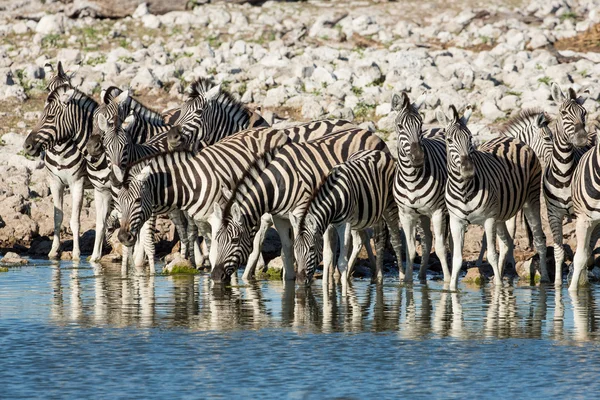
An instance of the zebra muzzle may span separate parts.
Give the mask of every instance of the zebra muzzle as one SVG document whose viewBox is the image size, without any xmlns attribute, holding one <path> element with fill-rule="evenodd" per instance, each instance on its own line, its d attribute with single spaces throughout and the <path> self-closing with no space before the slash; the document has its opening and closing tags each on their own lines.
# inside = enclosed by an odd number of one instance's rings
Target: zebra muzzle
<svg viewBox="0 0 600 400">
<path fill-rule="evenodd" d="M 466 156 L 461 156 L 461 163 L 460 167 L 461 175 L 464 179 L 469 179 L 473 177 L 474 175 L 474 165 L 470 157 Z"/>
<path fill-rule="evenodd" d="M 121 243 L 126 246 L 129 247 L 133 246 L 135 243 L 135 237 L 129 230 L 122 227 L 119 231 L 118 238 Z"/>
<path fill-rule="evenodd" d="M 585 128 L 581 128 L 573 135 L 572 144 L 576 147 L 583 147 L 587 145 L 588 140 L 588 136 L 587 132 Z"/>
<path fill-rule="evenodd" d="M 420 167 L 423 165 L 424 161 L 424 152 L 420 144 L 418 143 L 412 143 L 410 147 L 410 156 L 413 167 Z"/>
</svg>

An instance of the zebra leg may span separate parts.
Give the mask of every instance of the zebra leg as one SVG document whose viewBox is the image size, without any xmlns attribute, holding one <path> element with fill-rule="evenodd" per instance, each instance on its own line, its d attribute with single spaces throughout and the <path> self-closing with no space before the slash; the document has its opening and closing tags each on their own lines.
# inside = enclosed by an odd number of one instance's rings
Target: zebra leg
<svg viewBox="0 0 600 400">
<path fill-rule="evenodd" d="M 143 268 L 144 264 L 145 251 L 143 245 L 143 241 L 144 243 L 143 237 L 145 233 L 144 225 L 143 225 L 137 237 L 136 242 L 133 248 L 133 265 L 136 270 L 140 270 Z"/>
<path fill-rule="evenodd" d="M 293 251 L 293 240 L 290 234 L 292 228 L 289 220 L 287 219 L 276 217 L 271 217 L 281 239 L 282 248 L 283 264 L 284 268 L 283 273 L 283 280 L 295 280 Z"/>
<path fill-rule="evenodd" d="M 511 265 L 516 266 L 516 262 L 514 258 L 514 239 L 516 235 L 517 224 L 517 220 L 518 216 L 523 216 L 524 214 L 523 212 L 519 212 L 514 217 L 505 222 L 508 234 L 510 235 L 511 241 L 513 247 L 513 251 L 509 251 L 507 255 L 506 263 L 510 263 Z"/>
<path fill-rule="evenodd" d="M 99 190 L 95 188 L 94 191 L 94 196 L 96 212 L 96 232 L 93 251 L 89 261 L 94 262 L 98 262 L 102 255 L 102 249 L 106 231 L 106 223 L 111 208 L 112 196 L 110 190 Z"/>
<path fill-rule="evenodd" d="M 202 267 L 208 259 L 208 255 L 210 254 L 210 250 L 212 241 L 212 237 L 210 224 L 205 220 L 203 220 L 196 223 L 193 221 L 189 222 L 197 226 L 199 234 L 201 234 L 203 238 L 203 243 L 202 252 L 197 254 L 201 254 L 201 259 L 196 262 L 201 264 L 197 264 L 197 267 Z M 197 239 L 194 242 L 194 250 L 196 255 Z"/>
<path fill-rule="evenodd" d="M 400 216 L 401 224 L 405 233 L 407 245 L 406 246 L 406 265 L 404 278 L 404 282 L 409 283 L 413 282 L 413 265 L 416 254 L 416 217 L 407 213 L 401 213 Z M 402 271 L 399 267 L 401 277 Z"/>
<path fill-rule="evenodd" d="M 197 268 L 200 268 L 202 265 L 202 254 L 201 249 L 198 243 L 199 231 L 197 226 L 195 222 L 191 222 L 188 220 L 186 224 L 186 228 L 185 231 L 186 237 L 185 241 L 187 244 L 186 258 Z"/>
<path fill-rule="evenodd" d="M 70 223 L 71 230 L 73 235 L 73 243 L 72 260 L 77 261 L 79 260 L 80 256 L 79 235 L 80 237 L 80 217 L 82 206 L 83 201 L 84 185 L 85 179 L 81 179 L 71 184 L 72 200 L 72 213 Z"/>
<path fill-rule="evenodd" d="M 391 243 L 396 256 L 399 272 L 400 281 L 404 279 L 404 273 L 402 265 L 402 256 L 404 248 L 406 248 L 406 240 L 400 227 L 399 212 L 398 208 L 393 201 L 391 204 L 393 204 L 384 211 L 383 216 L 386 222 L 389 232 Z"/>
<path fill-rule="evenodd" d="M 476 262 L 476 267 L 480 268 L 483 264 L 483 260 L 486 253 L 487 247 L 487 237 L 485 233 L 485 231 L 482 238 L 482 242 L 479 256 Z"/>
<path fill-rule="evenodd" d="M 523 208 L 524 213 L 528 223 L 532 230 L 534 239 L 534 244 L 536 251 L 539 255 L 541 276 L 541 282 L 550 282 L 549 275 L 548 276 L 546 253 L 547 255 L 546 237 L 543 231 L 541 218 L 539 210 L 539 200 L 536 198 L 537 203 L 526 202 Z M 560 281 L 559 286 L 562 284 L 562 261 L 564 257 L 564 250 L 562 246 L 562 224 L 560 230 L 560 249 L 563 256 L 560 261 L 558 273 L 557 278 L 555 276 L 555 283 Z"/>
<path fill-rule="evenodd" d="M 121 266 L 121 270 L 122 276 L 126 276 L 128 272 L 129 262 L 130 257 L 131 259 L 132 253 L 132 247 L 128 246 L 123 246 L 122 262 Z"/>
<path fill-rule="evenodd" d="M 450 282 L 451 277 L 446 256 L 445 236 L 446 230 L 446 217 L 441 210 L 438 210 L 433 213 L 432 218 L 431 217 L 434 230 L 435 238 L 435 250 L 438 257 L 440 261 L 442 267 L 444 278 L 444 282 Z"/>
<path fill-rule="evenodd" d="M 337 265 L 340 272 L 340 279 L 342 286 L 342 296 L 347 296 L 348 279 L 347 270 L 348 262 L 347 245 L 349 241 L 346 234 L 347 230 L 349 224 L 344 223 L 337 225 L 336 229 L 338 236 L 340 244 L 340 249 L 338 261 Z"/>
<path fill-rule="evenodd" d="M 594 228 L 597 222 L 586 220 L 581 216 L 577 219 L 576 228 L 577 247 L 573 262 L 574 267 L 571 281 L 569 287 L 569 292 L 575 292 L 578 290 L 578 286 L 586 284 L 588 280 L 587 277 L 586 264 L 590 254 L 589 242 Z"/>
<path fill-rule="evenodd" d="M 143 245 L 147 258 L 149 265 L 149 271 L 152 276 L 156 273 L 155 264 L 155 252 L 154 237 L 156 221 L 157 217 L 154 213 L 150 218 L 144 225 L 142 229 L 143 237 Z"/>
<path fill-rule="evenodd" d="M 50 251 L 48 255 L 48 259 L 57 259 L 60 248 L 60 231 L 63 219 L 63 206 L 64 184 L 57 178 L 51 178 L 50 185 L 54 206 L 54 230 L 53 243 Z"/>
<path fill-rule="evenodd" d="M 489 218 L 485 220 L 484 225 L 486 236 L 488 260 L 491 265 L 494 272 L 494 281 L 495 285 L 499 286 L 502 284 L 502 280 L 501 271 L 498 264 L 498 254 L 496 248 L 497 225 L 497 221 L 493 218 Z"/>
<path fill-rule="evenodd" d="M 497 235 L 500 240 L 499 243 L 499 249 L 498 264 L 500 276 L 502 276 L 505 264 L 507 259 L 514 258 L 511 256 L 514 250 L 512 236 L 510 235 L 510 231 L 507 227 L 505 222 L 498 222 L 497 225 Z"/>
<path fill-rule="evenodd" d="M 323 288 L 328 287 L 330 282 L 333 283 L 333 280 L 330 280 L 330 270 L 332 270 L 334 266 L 333 262 L 337 248 L 337 240 L 334 227 L 331 225 L 327 227 L 327 228 L 323 236 L 323 279 Z"/>
<path fill-rule="evenodd" d="M 422 247 L 422 259 L 420 267 L 419 276 L 420 282 L 424 283 L 426 280 L 426 274 L 428 266 L 432 245 L 432 240 L 433 238 L 431 228 L 431 221 L 429 217 L 425 216 L 421 216 L 420 221 L 423 232 Z"/>
<path fill-rule="evenodd" d="M 370 245 L 370 239 L 372 235 L 365 229 L 366 230 L 361 230 L 359 231 L 360 237 L 361 240 L 366 249 L 369 261 L 370 266 L 374 277 L 376 273 L 376 258 L 371 246 Z"/>
<path fill-rule="evenodd" d="M 450 290 L 454 291 L 457 290 L 458 280 L 459 274 L 462 267 L 463 255 L 464 234 L 466 229 L 466 222 L 454 217 L 450 217 L 450 228 L 453 245 L 453 252 L 452 275 L 450 286 Z"/>
<path fill-rule="evenodd" d="M 548 218 L 553 237 L 553 246 L 555 262 L 555 286 L 562 286 L 562 265 L 564 261 L 564 257 L 565 255 L 563 245 L 563 228 L 562 224 L 564 216 L 564 214 L 559 212 L 558 214 L 552 213 L 548 209 Z"/>
<path fill-rule="evenodd" d="M 248 281 L 246 280 L 254 279 L 256 267 L 262 257 L 262 246 L 267 232 L 269 228 L 273 225 L 272 218 L 270 214 L 266 214 L 261 218 L 259 228 L 253 242 L 253 249 L 247 260 L 245 269 L 243 274 L 242 279 Z M 264 265 L 264 258 L 261 263 Z"/>
<path fill-rule="evenodd" d="M 184 223 L 185 218 L 183 214 L 180 210 L 176 210 L 168 213 L 169 217 L 174 224 L 176 228 L 181 244 L 181 254 L 183 258 L 187 258 L 188 252 L 187 233 L 186 226 L 185 221 Z"/>
<path fill-rule="evenodd" d="M 348 276 L 352 278 L 353 270 L 354 272 L 355 263 L 359 253 L 362 248 L 363 242 L 361 236 L 361 231 L 355 230 L 351 230 L 351 252 L 349 257 L 348 266 Z"/>
<path fill-rule="evenodd" d="M 375 239 L 377 256 L 376 261 L 376 267 L 371 281 L 379 284 L 383 283 L 383 273 L 384 251 L 387 237 L 386 236 L 386 229 L 384 220 L 380 220 L 375 226 Z"/>
</svg>

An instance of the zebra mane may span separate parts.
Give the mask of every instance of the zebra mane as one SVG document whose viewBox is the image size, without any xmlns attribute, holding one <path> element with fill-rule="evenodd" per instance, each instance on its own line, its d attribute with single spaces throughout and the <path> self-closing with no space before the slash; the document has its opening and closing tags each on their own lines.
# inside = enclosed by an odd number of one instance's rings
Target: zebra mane
<svg viewBox="0 0 600 400">
<path fill-rule="evenodd" d="M 198 154 L 197 152 L 190 151 L 186 149 L 179 150 L 167 150 L 145 156 L 139 159 L 128 164 L 125 169 L 123 179 L 123 183 L 128 182 L 133 177 L 132 174 L 136 172 L 136 168 L 142 164 L 144 166 L 150 163 L 153 159 L 164 156 L 178 153 L 182 153 L 186 156 L 194 156 Z"/>
<path fill-rule="evenodd" d="M 214 100 L 213 104 L 218 107 L 223 108 L 230 109 L 228 110 L 234 109 L 238 109 L 244 112 L 250 118 L 254 114 L 245 104 L 238 100 L 227 90 L 221 89 L 218 97 Z"/>
<path fill-rule="evenodd" d="M 255 180 L 280 152 L 281 147 L 278 147 L 266 152 L 256 159 L 247 169 L 241 177 L 235 184 L 230 198 L 227 202 L 223 210 L 223 220 L 230 215 L 231 208 L 234 202 L 241 200 L 243 195 L 247 194 L 247 188 L 250 183 Z"/>
<path fill-rule="evenodd" d="M 204 97 L 204 96 L 208 90 L 215 86 L 211 79 L 202 77 L 200 77 L 191 83 L 188 89 L 188 99 L 195 99 L 200 97 Z"/>
<path fill-rule="evenodd" d="M 70 89 L 74 90 L 74 94 L 71 101 L 75 101 L 81 106 L 85 108 L 89 108 L 89 104 L 94 105 L 93 110 L 97 109 L 99 106 L 98 102 L 94 99 L 78 89 L 72 87 L 70 84 L 66 83 L 55 88 L 49 93 L 47 98 L 46 103 L 56 100 L 60 101 L 60 90 L 63 89 L 70 90 Z"/>
<path fill-rule="evenodd" d="M 302 207 L 298 225 L 298 232 L 302 231 L 305 225 L 305 219 L 309 209 L 310 209 L 310 206 L 318 195 L 324 185 L 330 176 L 338 171 L 337 167 L 343 164 L 338 164 L 331 169 L 327 174 L 322 177 L 319 183 L 318 183 L 308 199 Z"/>
<path fill-rule="evenodd" d="M 537 118 L 539 114 L 543 113 L 549 126 L 552 122 L 552 117 L 548 114 L 542 109 L 538 107 L 522 109 L 517 116 L 511 119 L 500 127 L 500 132 L 506 136 L 513 137 L 513 128 L 517 128 L 519 125 L 524 124 L 528 125 L 532 123 Z"/>
</svg>

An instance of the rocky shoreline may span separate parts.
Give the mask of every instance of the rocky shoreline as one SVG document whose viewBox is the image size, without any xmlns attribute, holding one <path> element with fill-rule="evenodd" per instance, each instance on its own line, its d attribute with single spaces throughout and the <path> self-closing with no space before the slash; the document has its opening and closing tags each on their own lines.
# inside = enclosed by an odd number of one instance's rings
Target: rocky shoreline
<svg viewBox="0 0 600 400">
<path fill-rule="evenodd" d="M 41 160 L 27 158 L 21 150 L 26 133 L 37 123 L 45 98 L 45 63 L 60 60 L 67 66 L 81 65 L 72 82 L 84 92 L 97 95 L 104 86 L 130 87 L 141 101 L 157 110 L 178 106 L 184 97 L 184 89 L 195 77 L 210 76 L 250 106 L 260 106 L 265 119 L 277 126 L 328 117 L 349 119 L 380 133 L 392 148 L 395 144 L 391 94 L 405 90 L 416 96 L 425 91 L 424 122 L 435 125 L 435 108 L 471 104 L 476 108 L 469 126 L 479 141 L 494 136 L 499 127 L 522 108 L 540 107 L 555 115 L 557 107 L 550 99 L 550 82 L 588 92 L 586 106 L 591 132 L 600 115 L 600 11 L 594 1 L 561 1 L 521 3 L 493 1 L 482 8 L 473 1 L 467 8 L 457 3 L 342 2 L 264 3 L 260 6 L 221 3 L 198 5 L 192 10 L 153 15 L 143 4 L 130 16 L 119 19 L 98 19 L 90 17 L 68 18 L 75 4 L 29 1 L 22 7 L 0 5 L 0 117 L 4 123 L 0 126 L 0 252 L 14 251 L 38 257 L 46 255 L 53 226 L 53 207 Z M 83 254 L 90 253 L 94 235 L 93 191 L 86 191 L 81 221 Z M 167 219 L 158 220 L 159 253 L 167 254 L 175 243 L 174 230 Z M 478 253 L 482 230 L 473 227 L 466 254 Z M 571 223 L 565 229 L 566 241 L 573 247 L 573 228 Z M 65 193 L 66 215 L 70 213 L 69 193 Z M 63 227 L 68 240 L 68 218 Z"/>
</svg>

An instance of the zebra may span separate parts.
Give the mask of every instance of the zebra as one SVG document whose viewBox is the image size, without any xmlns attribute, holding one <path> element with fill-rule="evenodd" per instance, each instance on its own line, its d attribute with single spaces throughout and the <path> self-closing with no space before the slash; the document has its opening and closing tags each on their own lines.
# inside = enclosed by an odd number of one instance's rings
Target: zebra
<svg viewBox="0 0 600 400">
<path fill-rule="evenodd" d="M 435 235 L 436 252 L 441 262 L 445 282 L 450 281 L 450 273 L 446 256 L 445 240 L 447 211 L 445 200 L 445 187 L 447 178 L 446 161 L 446 147 L 443 134 L 439 132 L 426 138 L 423 134 L 423 121 L 418 111 L 425 99 L 424 94 L 411 104 L 407 93 L 403 92 L 401 97 L 395 93 L 392 99 L 392 109 L 398 112 L 395 123 L 398 138 L 397 147 L 398 167 L 396 171 L 393 188 L 393 193 L 399 212 L 400 221 L 407 239 L 407 257 L 405 273 L 400 267 L 400 278 L 412 283 L 413 264 L 415 256 L 415 238 L 416 224 L 419 219 L 423 230 L 423 255 L 419 275 L 421 281 L 425 280 L 432 240 L 430 224 L 433 223 Z"/>
<path fill-rule="evenodd" d="M 587 262 L 591 255 L 592 245 L 596 241 L 591 239 L 597 234 L 598 224 L 600 220 L 600 180 L 598 174 L 600 167 L 600 143 L 597 143 L 594 148 L 584 154 L 575 168 L 572 181 L 572 200 L 574 212 L 576 216 L 576 230 L 577 246 L 574 257 L 573 264 L 573 273 L 569 287 L 569 291 L 576 292 L 579 285 L 586 284 L 588 280 L 587 273 Z"/>
<path fill-rule="evenodd" d="M 586 99 L 578 96 L 571 87 L 568 91 L 568 97 L 564 94 L 558 84 L 552 82 L 551 89 L 552 98 L 559 105 L 559 114 L 552 127 L 554 135 L 552 154 L 544 174 L 543 189 L 546 201 L 548 220 L 552 232 L 555 263 L 555 286 L 562 286 L 562 264 L 564 260 L 563 235 L 563 218 L 574 215 L 571 185 L 573 178 L 573 173 L 579 161 L 585 152 L 590 148 L 588 134 L 585 127 L 586 109 L 582 106 Z"/>
<path fill-rule="evenodd" d="M 255 158 L 270 150 L 288 143 L 289 139 L 285 133 L 275 129 L 265 129 L 241 131 L 195 153 L 187 151 L 170 151 L 142 159 L 128 167 L 128 171 L 140 164 L 145 165 L 134 179 L 126 179 L 127 183 L 120 191 L 118 201 L 122 211 L 121 229 L 119 235 L 120 242 L 130 247 L 135 241 L 140 228 L 152 215 L 181 210 L 191 217 L 205 238 L 210 237 L 211 230 L 206 225 L 213 225 L 213 232 L 219 227 L 209 221 L 215 203 L 225 203 L 224 187 L 229 191 Z M 196 265 L 202 265 L 203 260 L 197 260 Z M 194 241 L 195 237 L 188 237 L 188 241 Z M 127 172 L 128 177 L 133 172 Z"/>
<path fill-rule="evenodd" d="M 543 171 L 549 163 L 552 156 L 553 138 L 552 130 L 550 128 L 551 119 L 541 108 L 528 108 L 520 111 L 518 115 L 507 122 L 501 129 L 499 135 L 518 139 L 532 148 L 539 160 Z M 482 264 L 484 255 L 487 250 L 485 232 L 480 253 L 476 264 L 479 268 Z M 507 222 L 507 228 L 513 239 L 516 231 L 516 216 Z M 529 237 L 531 245 L 533 239 Z M 507 260 L 511 263 L 515 260 Z M 527 233 L 530 234 L 529 228 Z"/>
<path fill-rule="evenodd" d="M 236 186 L 224 208 L 215 207 L 215 218 L 222 220 L 221 225 L 212 241 L 217 253 L 211 274 L 212 279 L 217 282 L 228 280 L 233 273 L 248 256 L 257 232 L 258 222 L 269 213 L 281 239 L 284 264 L 284 280 L 294 280 L 292 245 L 290 234 L 289 212 L 300 210 L 302 205 L 308 200 L 314 189 L 328 172 L 336 165 L 346 160 L 357 151 L 369 149 L 387 151 L 387 147 L 384 142 L 371 132 L 358 128 L 351 128 L 304 143 L 291 143 L 261 157 L 249 168 Z M 391 225 L 392 239 L 398 249 L 400 245 L 399 233 L 395 226 Z M 324 270 L 324 284 L 328 281 Z M 263 238 L 258 235 L 257 240 L 261 243 Z M 324 269 L 330 264 L 324 261 Z M 331 254 L 327 247 L 324 253 Z"/>
<path fill-rule="evenodd" d="M 88 176 L 87 171 L 87 163 L 85 157 L 85 143 L 92 130 L 93 113 L 97 109 L 98 105 L 94 100 L 76 89 L 71 88 L 69 84 L 63 84 L 53 89 L 49 94 L 39 121 L 26 138 L 24 145 L 25 152 L 32 156 L 38 156 L 45 149 L 44 161 L 50 177 L 50 187 L 54 204 L 54 230 L 53 243 L 48 257 L 52 259 L 57 258 L 60 247 L 60 232 L 63 216 L 62 205 L 65 185 L 70 187 L 73 199 L 72 213 L 70 224 L 73 235 L 73 249 L 72 256 L 74 260 L 78 260 L 80 256 L 79 240 L 80 218 L 83 196 L 84 185 Z"/>
<path fill-rule="evenodd" d="M 214 85 L 209 79 L 201 78 L 191 84 L 188 93 L 188 99 L 181 108 L 181 112 L 174 124 L 181 127 L 181 131 L 172 131 L 168 138 L 169 149 L 186 149 L 197 151 L 199 146 L 212 144 L 225 137 L 244 129 L 269 126 L 267 122 L 259 115 L 253 112 L 237 100 L 228 92 L 221 89 L 221 85 Z"/>
<path fill-rule="evenodd" d="M 277 138 L 282 134 L 290 140 L 304 141 L 326 135 L 341 129 L 346 129 L 355 125 L 343 120 L 327 120 L 313 122 L 302 125 L 280 130 L 275 128 L 247 130 L 223 139 L 212 146 L 209 146 L 206 150 L 216 145 L 220 148 L 224 158 L 235 156 L 234 150 L 228 150 L 227 143 L 244 143 L 242 139 L 249 141 L 248 147 L 252 144 L 251 139 L 258 143 L 255 138 Z M 197 165 L 198 161 L 190 155 L 179 159 L 179 164 L 172 160 L 170 165 L 174 168 L 180 168 L 180 171 L 201 171 L 194 175 L 196 181 L 195 186 L 209 185 L 215 181 L 214 174 L 220 171 L 222 180 L 229 182 L 232 178 L 229 176 L 233 173 L 237 178 L 241 174 L 243 157 L 231 164 L 236 168 L 231 168 L 221 164 L 218 159 L 214 160 L 209 160 L 209 164 L 200 166 Z M 153 148 L 145 153 L 140 153 L 131 157 L 128 169 L 125 174 L 127 183 L 125 189 L 119 197 L 119 203 L 122 209 L 126 209 L 126 215 L 132 215 L 133 203 L 141 198 L 141 184 L 133 182 L 135 175 L 140 171 L 131 172 L 135 166 L 139 170 L 146 164 L 158 157 L 166 158 L 166 146 L 161 151 Z M 198 216 L 197 207 L 192 204 L 183 208 L 193 217 Z M 221 167 L 207 174 L 201 174 L 208 165 L 216 165 Z M 177 194 L 183 196 L 187 194 L 188 200 L 201 194 L 199 193 L 192 195 L 182 190 L 189 186 L 185 186 Z M 248 264 L 253 265 L 261 256 L 255 252 Z M 207 153 L 203 150 L 198 153 L 200 157 L 208 157 L 214 154 L 212 150 Z M 177 198 L 168 198 L 169 201 L 173 201 L 177 204 L 183 204 L 184 200 Z M 168 209 L 173 209 L 174 204 L 160 204 Z M 141 227 L 141 222 L 135 220 L 129 223 Z M 188 166 L 182 168 L 184 161 L 192 163 L 192 167 Z M 145 145 L 133 145 L 135 149 L 143 149 Z M 212 219 L 211 226 L 217 226 L 218 220 Z M 264 153 L 264 150 L 256 150 L 254 156 Z M 261 226 L 261 232 L 266 231 L 269 225 Z M 176 170 L 166 170 L 165 174 L 178 172 Z M 163 163 L 159 165 L 163 167 L 167 164 Z M 229 188 L 225 192 L 230 192 Z M 137 237 L 134 232 L 133 237 Z"/>
<path fill-rule="evenodd" d="M 333 167 L 323 182 L 313 193 L 305 205 L 305 209 L 299 219 L 290 211 L 290 221 L 295 230 L 294 253 L 298 267 L 297 280 L 309 285 L 322 253 L 321 242 L 323 234 L 331 224 L 336 229 L 341 244 L 338 264 L 344 293 L 349 276 L 346 231 L 350 229 L 358 231 L 375 225 L 378 232 L 384 230 L 383 221 L 385 219 L 389 225 L 398 223 L 396 206 L 392 193 L 396 164 L 390 153 L 379 150 L 366 150 L 357 152 L 346 161 Z M 375 280 L 381 282 L 383 278 L 383 243 L 379 243 Z"/>
<path fill-rule="evenodd" d="M 470 108 L 461 119 L 455 107 L 451 105 L 449 117 L 438 109 L 437 118 L 445 127 L 448 178 L 446 184 L 445 198 L 450 218 L 450 225 L 454 248 L 450 290 L 457 290 L 458 274 L 462 267 L 462 251 L 465 230 L 468 224 L 483 224 L 487 235 L 489 260 L 495 275 L 494 280 L 497 285 L 501 285 L 504 262 L 507 254 L 512 252 L 512 239 L 507 230 L 505 222 L 522 209 L 533 232 L 535 246 L 539 255 L 543 279 L 548 280 L 545 239 L 540 218 L 540 204 L 541 168 L 538 158 L 530 147 L 518 140 L 506 137 L 497 137 L 485 143 L 476 151 L 473 145 L 471 133 L 466 125 L 471 113 Z M 497 254 L 495 244 L 496 234 L 500 237 L 500 255 Z"/>
</svg>

